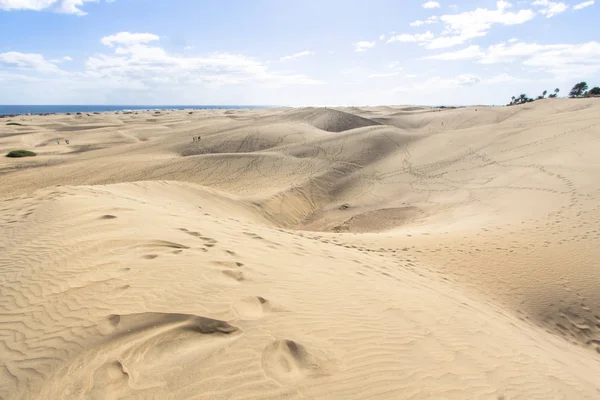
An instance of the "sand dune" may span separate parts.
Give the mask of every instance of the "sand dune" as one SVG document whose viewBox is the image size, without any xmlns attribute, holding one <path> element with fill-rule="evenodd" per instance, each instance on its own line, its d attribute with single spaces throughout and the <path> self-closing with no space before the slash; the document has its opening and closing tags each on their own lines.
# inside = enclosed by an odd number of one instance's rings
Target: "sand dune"
<svg viewBox="0 0 600 400">
<path fill-rule="evenodd" d="M 289 112 L 280 117 L 286 121 L 299 122 L 303 122 L 325 131 L 334 132 L 340 132 L 367 126 L 380 125 L 376 122 L 351 113 L 329 108 L 307 108 Z"/>
<path fill-rule="evenodd" d="M 410 106 L 310 109 L 223 110 L 15 118 L 22 126 L 0 125 L 0 151 L 31 149 L 38 157 L 0 161 L 0 398 L 31 399 L 182 398 L 205 399 L 327 398 L 336 399 L 595 399 L 600 397 L 600 270 L 597 266 L 600 214 L 597 151 L 600 134 L 600 101 L 554 99 L 508 108 L 476 107 L 443 110 Z"/>
</svg>

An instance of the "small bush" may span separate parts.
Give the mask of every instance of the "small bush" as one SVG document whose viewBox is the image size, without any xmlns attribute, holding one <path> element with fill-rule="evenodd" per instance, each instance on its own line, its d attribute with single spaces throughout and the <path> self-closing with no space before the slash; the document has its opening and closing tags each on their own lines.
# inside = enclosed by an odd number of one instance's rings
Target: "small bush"
<svg viewBox="0 0 600 400">
<path fill-rule="evenodd" d="M 588 91 L 588 96 L 599 96 L 600 94 L 600 87 L 594 87 Z"/>
<path fill-rule="evenodd" d="M 17 158 L 21 157 L 25 157 L 36 156 L 37 154 L 33 152 L 25 150 L 14 150 L 16 151 L 12 151 L 6 154 L 6 157 Z"/>
<path fill-rule="evenodd" d="M 10 126 L 22 126 L 22 124 L 21 123 L 13 122 L 9 122 L 5 125 Z"/>
</svg>

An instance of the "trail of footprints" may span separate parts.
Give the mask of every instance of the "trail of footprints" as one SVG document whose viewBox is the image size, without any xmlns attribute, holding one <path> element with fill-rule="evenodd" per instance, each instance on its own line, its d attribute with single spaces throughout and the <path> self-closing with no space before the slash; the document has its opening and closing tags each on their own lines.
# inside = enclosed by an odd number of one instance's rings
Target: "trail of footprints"
<svg viewBox="0 0 600 400">
<path fill-rule="evenodd" d="M 154 345 L 157 339 L 153 333 L 156 327 L 172 325 L 171 329 L 161 331 L 161 336 L 170 335 L 177 335 L 183 330 L 191 330 L 205 336 L 210 335 L 217 341 L 221 335 L 234 336 L 242 334 L 241 329 L 224 321 L 215 320 L 194 315 L 182 314 L 146 313 L 130 315 L 114 315 L 109 318 L 110 325 L 114 327 L 114 332 L 121 332 L 126 329 L 131 330 L 133 326 L 151 327 L 148 333 L 143 334 L 147 336 L 138 346 L 141 350 L 129 349 L 117 360 L 106 363 L 97 370 L 101 374 L 105 368 L 117 372 L 130 385 L 141 385 L 140 379 L 150 373 L 138 362 L 133 366 L 126 359 L 133 353 L 142 351 L 145 347 Z M 318 357 L 300 343 L 286 338 L 268 343 L 263 350 L 260 363 L 267 376 L 282 384 L 292 384 L 302 379 L 326 374 L 322 357 Z M 268 312 L 286 311 L 281 307 L 273 305 L 269 300 L 259 296 L 249 296 L 233 302 L 231 306 L 241 321 L 261 318 Z M 235 283 L 242 282 L 247 278 L 242 270 L 244 263 L 233 260 L 212 260 L 208 264 L 221 269 L 221 273 Z M 181 231 L 202 241 L 203 245 L 199 249 L 206 252 L 218 245 L 218 241 L 186 228 L 177 228 Z M 253 232 L 242 232 L 246 236 L 278 246 L 283 245 L 267 240 Z M 169 247 L 177 249 L 171 253 L 178 253 L 185 249 L 197 249 L 169 242 Z M 141 257 L 151 261 L 157 258 L 159 254 L 147 254 Z M 223 250 L 231 257 L 238 256 L 233 250 Z M 141 369 L 143 371 L 132 375 L 131 370 Z M 139 382 L 132 382 L 134 376 Z M 222 345 L 227 345 L 232 342 L 228 341 Z"/>
<path fill-rule="evenodd" d="M 119 339 L 125 331 L 135 330 L 141 338 L 134 347 L 127 347 L 95 369 L 101 375 L 109 372 L 127 385 L 141 387 L 152 384 L 152 366 L 145 364 L 139 354 L 150 354 L 155 358 L 162 359 L 159 342 L 176 338 L 195 341 L 201 339 L 196 335 L 201 335 L 203 340 L 217 341 L 214 348 L 229 347 L 237 337 L 243 334 L 242 329 L 227 322 L 189 314 L 169 314 L 149 312 L 144 314 L 118 315 L 109 317 L 110 335 Z M 328 357 L 321 355 L 299 342 L 283 338 L 278 338 L 265 343 L 261 356 L 260 362 L 266 376 L 283 385 L 292 385 L 302 380 L 327 374 Z M 153 260 L 159 257 L 161 249 L 173 254 L 196 250 L 207 252 L 219 247 L 218 241 L 199 232 L 183 228 L 177 228 L 182 232 L 197 239 L 202 243 L 198 246 L 186 246 L 178 243 L 161 240 L 150 241 L 140 247 L 154 250 L 141 256 L 144 260 Z M 403 262 L 403 268 L 414 269 L 413 259 L 396 254 L 415 249 L 406 247 L 401 249 L 387 248 L 376 249 L 346 243 L 339 238 L 277 229 L 282 233 L 320 242 L 327 246 L 333 245 L 366 254 L 381 255 L 390 254 L 399 262 Z M 272 312 L 287 311 L 261 296 L 250 296 L 233 301 L 231 307 L 237 316 L 235 320 L 239 322 L 263 318 L 267 314 Z M 215 267 L 225 280 L 218 280 L 224 285 L 241 284 L 248 279 L 244 270 L 244 263 L 236 260 L 237 255 L 233 250 L 222 249 L 230 258 L 207 261 L 206 267 Z M 364 264 L 358 274 L 367 275 L 377 273 L 386 278 L 398 279 L 390 268 L 384 266 L 378 267 Z M 264 241 L 267 247 L 283 246 L 282 244 L 270 241 L 255 233 L 245 231 L 243 234 L 251 239 Z M 180 351 L 197 352 L 198 347 L 191 346 L 188 350 Z M 118 218 L 112 215 L 99 217 L 106 220 Z M 304 250 L 299 242 L 296 248 Z M 188 358 L 182 356 L 181 363 Z M 197 356 L 186 353 L 186 356 Z M 362 264 L 359 260 L 353 261 Z M 226 335 L 229 339 L 223 340 Z"/>
<path fill-rule="evenodd" d="M 178 228 L 183 232 L 184 232 L 189 235 L 196 237 L 205 242 L 204 247 L 209 248 L 214 247 L 218 242 L 214 239 L 207 237 L 204 236 L 200 233 L 195 231 L 191 231 L 185 228 Z"/>
</svg>

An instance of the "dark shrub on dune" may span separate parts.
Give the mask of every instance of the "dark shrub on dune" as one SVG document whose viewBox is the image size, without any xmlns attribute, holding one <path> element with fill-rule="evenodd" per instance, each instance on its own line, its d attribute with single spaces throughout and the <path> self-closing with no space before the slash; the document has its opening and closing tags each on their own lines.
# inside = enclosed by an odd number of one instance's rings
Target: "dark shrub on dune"
<svg viewBox="0 0 600 400">
<path fill-rule="evenodd" d="M 600 87 L 594 87 L 588 91 L 588 96 L 600 96 Z"/>
<path fill-rule="evenodd" d="M 6 154 L 6 157 L 17 158 L 21 157 L 25 157 L 36 156 L 37 154 L 33 152 L 25 150 L 14 150 L 16 151 L 12 151 Z"/>
</svg>

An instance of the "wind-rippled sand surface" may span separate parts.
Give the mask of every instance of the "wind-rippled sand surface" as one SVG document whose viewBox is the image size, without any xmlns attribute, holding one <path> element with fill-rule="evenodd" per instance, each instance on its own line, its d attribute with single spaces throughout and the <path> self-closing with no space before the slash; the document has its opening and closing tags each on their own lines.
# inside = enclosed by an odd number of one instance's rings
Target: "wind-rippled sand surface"
<svg viewBox="0 0 600 400">
<path fill-rule="evenodd" d="M 29 116 L 0 121 L 0 152 L 25 148 L 39 153 L 36 158 L 0 159 L 0 398 L 9 399 L 528 399 L 599 399 L 600 389 L 600 99 L 553 99 L 507 108 L 475 107 L 441 110 L 422 107 L 329 108 L 150 112 L 72 116 Z"/>
</svg>

